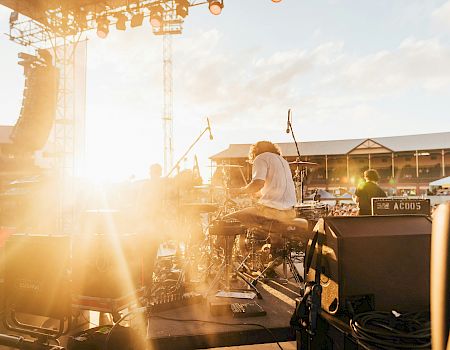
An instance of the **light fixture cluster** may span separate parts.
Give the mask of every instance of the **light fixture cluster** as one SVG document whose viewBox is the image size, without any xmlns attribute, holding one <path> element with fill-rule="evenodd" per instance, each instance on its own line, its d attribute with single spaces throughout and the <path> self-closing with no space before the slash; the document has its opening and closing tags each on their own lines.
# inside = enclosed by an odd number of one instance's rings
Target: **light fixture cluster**
<svg viewBox="0 0 450 350">
<path fill-rule="evenodd" d="M 96 17 L 95 22 L 96 22 L 97 34 L 100 38 L 105 38 L 109 32 L 109 27 L 111 24 L 115 24 L 116 29 L 122 31 L 126 30 L 128 21 L 131 28 L 138 27 L 143 24 L 144 18 L 148 17 L 154 32 L 157 33 L 161 30 L 167 18 L 180 22 L 188 15 L 190 5 L 189 0 L 174 0 L 168 5 L 166 1 L 155 1 L 143 3 L 132 9 L 126 9 L 108 16 L 105 15 Z M 220 4 L 221 2 L 213 0 L 211 2 Z"/>
</svg>

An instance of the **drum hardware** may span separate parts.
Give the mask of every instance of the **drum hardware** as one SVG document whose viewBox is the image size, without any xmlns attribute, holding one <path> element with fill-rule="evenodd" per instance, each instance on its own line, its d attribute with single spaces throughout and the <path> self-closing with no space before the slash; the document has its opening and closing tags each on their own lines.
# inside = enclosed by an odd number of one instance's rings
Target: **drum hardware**
<svg viewBox="0 0 450 350">
<path fill-rule="evenodd" d="M 231 164 L 227 164 L 223 163 L 221 164 L 213 165 L 210 167 L 214 167 L 229 168 L 243 168 L 245 167 L 241 165 Z"/>
<path fill-rule="evenodd" d="M 197 203 L 193 202 L 195 203 L 184 203 L 181 205 L 182 209 L 186 212 L 197 214 L 206 213 L 210 213 L 215 212 L 217 211 L 219 207 L 217 203 L 203 203 L 201 202 Z"/>
<path fill-rule="evenodd" d="M 288 282 L 287 268 L 289 267 L 295 281 L 299 285 L 303 284 L 303 279 L 298 271 L 293 258 L 292 254 L 293 252 L 291 243 L 292 241 L 289 235 L 283 235 L 283 250 L 282 248 L 283 269 L 284 279 Z M 302 253 L 298 262 L 303 264 L 304 253 Z"/>
<path fill-rule="evenodd" d="M 248 268 L 245 262 L 249 259 L 259 259 L 256 266 L 262 266 L 264 269 L 252 270 L 259 273 L 257 277 L 251 276 L 251 284 L 256 285 L 259 279 L 265 277 L 267 272 L 282 263 L 283 265 L 283 276 L 286 283 L 288 282 L 287 268 L 289 268 L 296 282 L 300 285 L 303 280 L 294 263 L 301 263 L 303 258 L 303 253 L 300 252 L 302 247 L 301 241 L 304 237 L 304 221 L 294 219 L 292 222 L 284 223 L 277 221 L 272 221 L 269 231 L 265 231 L 267 235 L 266 242 L 272 234 L 280 234 L 283 241 L 282 249 L 278 251 L 282 254 L 267 264 L 264 264 L 261 259 L 262 253 L 256 253 L 252 245 L 252 250 L 247 256 L 241 264 L 239 268 Z M 255 235 L 256 232 L 261 231 L 261 227 L 250 228 L 250 240 L 257 241 Z M 292 256 L 295 251 L 296 256 Z M 297 235 L 301 233 L 301 237 Z"/>
<path fill-rule="evenodd" d="M 200 134 L 189 147 L 186 152 L 182 155 L 172 168 L 167 174 L 166 177 L 168 177 L 172 174 L 174 170 L 179 168 L 180 163 L 185 159 L 188 154 L 201 138 L 208 130 L 210 134 L 210 140 L 212 140 L 211 131 L 209 120 L 207 117 L 207 125 L 203 131 Z"/>
<path fill-rule="evenodd" d="M 256 227 L 251 228 L 247 229 L 247 236 L 246 240 L 249 246 L 249 252 L 240 264 L 237 269 L 238 271 L 244 269 L 245 273 L 251 278 L 253 278 L 252 273 L 261 273 L 269 261 L 270 253 L 270 244 L 268 243 L 269 237 L 268 233 L 265 231 L 263 231 Z M 258 243 L 262 246 L 258 250 Z"/>
<path fill-rule="evenodd" d="M 297 140 L 296 140 L 292 126 L 291 113 L 291 109 L 288 109 L 287 128 L 285 133 L 291 133 L 295 144 L 298 157 L 297 157 L 295 161 L 290 163 L 296 165 L 296 169 L 293 178 L 295 184 L 298 203 L 303 203 L 304 199 L 304 183 L 306 176 L 306 166 L 315 166 L 319 164 L 305 161 L 301 161 L 301 155 L 298 144 Z"/>
<path fill-rule="evenodd" d="M 223 187 L 228 188 L 228 184 L 230 183 L 230 176 L 229 171 L 230 173 L 231 169 L 239 169 L 240 174 L 246 186 L 248 184 L 247 180 L 244 174 L 242 168 L 243 170 L 244 166 L 235 164 L 230 164 L 222 163 L 220 164 L 212 165 L 212 167 L 222 168 L 223 178 L 227 180 L 226 185 Z M 226 175 L 227 170 L 228 172 Z"/>
<path fill-rule="evenodd" d="M 223 280 L 224 291 L 229 292 L 236 289 L 231 288 L 230 278 L 231 274 L 236 274 L 251 290 L 255 292 L 259 299 L 263 298 L 260 293 L 254 285 L 249 281 L 247 279 L 245 275 L 237 269 L 233 267 L 233 247 L 235 243 L 236 237 L 244 233 L 246 229 L 236 220 L 217 220 L 210 226 L 209 234 L 215 236 L 224 240 L 223 254 L 220 265 L 217 269 L 217 273 L 208 290 L 207 295 Z"/>
<path fill-rule="evenodd" d="M 294 165 L 301 165 L 307 167 L 309 166 L 310 167 L 318 166 L 320 164 L 313 162 L 305 161 L 301 161 L 297 160 L 295 161 L 289 162 L 289 164 Z"/>
</svg>

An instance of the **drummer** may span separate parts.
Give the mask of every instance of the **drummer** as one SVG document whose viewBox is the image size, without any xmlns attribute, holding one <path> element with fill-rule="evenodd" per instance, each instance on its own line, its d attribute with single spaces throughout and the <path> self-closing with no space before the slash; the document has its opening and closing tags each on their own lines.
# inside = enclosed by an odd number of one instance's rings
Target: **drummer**
<svg viewBox="0 0 450 350">
<path fill-rule="evenodd" d="M 249 155 L 249 161 L 252 165 L 252 180 L 248 185 L 238 188 L 230 190 L 231 195 L 248 195 L 261 193 L 257 205 L 243 209 L 227 215 L 225 217 L 239 220 L 244 225 L 250 227 L 254 226 L 261 227 L 270 232 L 270 227 L 275 220 L 288 225 L 296 216 L 294 206 L 296 203 L 296 195 L 295 188 L 289 164 L 281 155 L 280 147 L 269 141 L 259 141 L 250 146 Z M 296 226 L 302 226 L 306 230 L 308 226 L 307 220 L 297 220 Z M 276 237 L 277 233 L 271 233 L 272 242 L 282 237 Z"/>
</svg>

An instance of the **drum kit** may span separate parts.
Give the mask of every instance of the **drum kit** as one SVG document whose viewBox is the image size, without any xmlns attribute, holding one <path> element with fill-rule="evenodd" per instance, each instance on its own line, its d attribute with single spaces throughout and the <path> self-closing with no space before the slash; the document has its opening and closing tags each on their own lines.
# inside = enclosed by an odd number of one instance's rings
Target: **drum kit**
<svg viewBox="0 0 450 350">
<path fill-rule="evenodd" d="M 258 226 L 250 227 L 242 225 L 239 221 L 227 218 L 227 214 L 243 208 L 242 203 L 230 197 L 231 171 L 238 170 L 242 177 L 243 183 L 247 182 L 242 170 L 243 166 L 231 164 L 219 164 L 217 168 L 222 177 L 222 185 L 207 185 L 193 186 L 192 191 L 201 194 L 194 196 L 198 201 L 181 203 L 178 216 L 182 222 L 181 230 L 187 230 L 187 234 L 182 235 L 185 241 L 181 244 L 184 248 L 180 258 L 181 263 L 173 263 L 178 267 L 179 271 L 176 288 L 187 289 L 191 286 L 195 286 L 195 290 L 202 289 L 202 293 L 208 295 L 217 290 L 223 295 L 238 290 L 252 292 L 261 297 L 256 285 L 258 281 L 268 269 L 273 260 L 270 242 L 270 232 Z M 283 251 L 284 275 L 287 279 L 286 266 L 290 267 L 295 281 L 300 282 L 301 278 L 298 273 L 294 273 L 292 256 L 293 246 L 297 252 L 297 257 L 302 257 L 302 243 L 283 235 L 284 241 L 281 251 Z M 297 216 L 316 221 L 321 217 L 326 215 L 325 206 L 315 203 L 305 203 L 300 201 L 296 207 Z M 302 188 L 303 177 L 301 168 L 316 166 L 316 162 L 296 161 L 288 163 L 296 166 L 294 178 L 296 186 Z M 155 280 L 164 282 L 157 270 Z M 167 274 L 167 268 L 164 273 Z"/>
</svg>

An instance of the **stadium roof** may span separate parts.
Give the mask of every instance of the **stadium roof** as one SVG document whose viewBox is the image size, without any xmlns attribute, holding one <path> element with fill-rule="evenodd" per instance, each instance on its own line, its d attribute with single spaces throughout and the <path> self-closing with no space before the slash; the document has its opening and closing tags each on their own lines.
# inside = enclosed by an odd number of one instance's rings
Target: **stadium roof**
<svg viewBox="0 0 450 350">
<path fill-rule="evenodd" d="M 0 126 L 0 144 L 11 144 L 12 142 L 10 138 L 10 136 L 14 127 L 15 126 Z"/>
<path fill-rule="evenodd" d="M 374 153 L 389 152 L 422 151 L 440 149 L 450 149 L 450 132 L 444 132 L 438 133 L 398 136 L 356 139 L 321 141 L 300 142 L 299 145 L 300 152 L 302 156 L 324 155 L 341 155 L 350 153 L 365 143 L 371 143 L 371 149 L 379 149 Z M 245 158 L 248 154 L 250 144 L 230 144 L 229 148 L 209 158 L 213 160 L 218 159 Z M 278 143 L 284 156 L 289 157 L 297 157 L 296 147 L 294 143 Z M 367 153 L 371 153 L 367 147 Z"/>
</svg>

